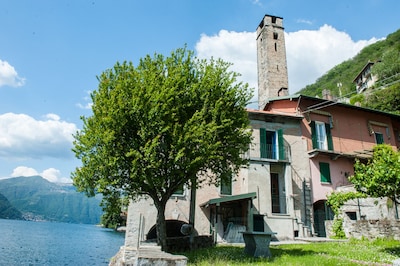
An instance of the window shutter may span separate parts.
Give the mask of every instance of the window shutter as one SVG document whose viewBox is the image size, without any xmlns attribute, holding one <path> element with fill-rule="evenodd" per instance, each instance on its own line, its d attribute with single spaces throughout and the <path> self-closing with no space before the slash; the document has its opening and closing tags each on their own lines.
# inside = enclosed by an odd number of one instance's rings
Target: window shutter
<svg viewBox="0 0 400 266">
<path fill-rule="evenodd" d="M 226 195 L 231 195 L 232 193 L 232 176 L 230 175 L 231 176 L 221 177 L 221 184 L 221 191 L 220 189 L 221 194 Z"/>
<path fill-rule="evenodd" d="M 330 169 L 329 163 L 325 163 L 321 162 L 319 163 L 320 171 L 320 181 L 322 182 L 329 183 L 331 182 Z"/>
<path fill-rule="evenodd" d="M 277 131 L 278 139 L 278 146 L 279 156 L 279 160 L 284 160 L 286 159 L 285 156 L 284 142 L 283 135 L 283 131 L 282 129 L 278 129 Z"/>
<path fill-rule="evenodd" d="M 311 121 L 310 124 L 311 130 L 312 146 L 313 149 L 317 149 L 318 147 L 317 140 L 316 129 L 315 125 L 315 121 Z"/>
<path fill-rule="evenodd" d="M 376 132 L 375 131 L 375 135 L 376 143 L 378 144 L 382 144 L 384 143 L 383 134 Z"/>
<path fill-rule="evenodd" d="M 266 129 L 264 128 L 260 128 L 260 157 L 263 158 L 267 158 L 267 154 L 266 135 Z"/>
<path fill-rule="evenodd" d="M 333 152 L 333 144 L 331 132 L 330 124 L 327 124 L 326 122 L 325 126 L 327 141 L 328 146 L 328 150 L 332 150 Z"/>
</svg>

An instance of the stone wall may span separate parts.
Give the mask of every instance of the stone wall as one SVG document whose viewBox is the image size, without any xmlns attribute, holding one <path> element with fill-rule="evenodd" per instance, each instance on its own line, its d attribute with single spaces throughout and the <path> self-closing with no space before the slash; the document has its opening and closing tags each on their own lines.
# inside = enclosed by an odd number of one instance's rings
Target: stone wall
<svg viewBox="0 0 400 266">
<path fill-rule="evenodd" d="M 353 237 L 359 239 L 363 237 L 368 239 L 381 238 L 393 238 L 400 241 L 400 220 L 392 220 L 384 219 L 382 220 L 367 220 L 347 221 L 344 225 L 344 229 L 347 237 Z"/>
<path fill-rule="evenodd" d="M 359 239 L 364 238 L 370 239 L 383 238 L 392 238 L 396 240 L 400 240 L 400 220 L 379 219 L 381 220 L 359 220 L 355 221 L 349 220 L 345 220 L 343 225 L 346 237 Z M 328 238 L 334 235 L 332 232 L 332 221 L 325 221 L 327 236 Z"/>
</svg>

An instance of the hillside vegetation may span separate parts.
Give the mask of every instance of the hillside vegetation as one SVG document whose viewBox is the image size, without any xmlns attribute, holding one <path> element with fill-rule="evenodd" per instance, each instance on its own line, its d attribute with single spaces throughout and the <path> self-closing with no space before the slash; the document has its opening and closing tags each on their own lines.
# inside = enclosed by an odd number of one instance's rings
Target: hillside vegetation
<svg viewBox="0 0 400 266">
<path fill-rule="evenodd" d="M 11 204 L 8 200 L 4 195 L 0 194 L 0 219 L 23 219 L 22 213 L 19 211 L 14 207 Z"/>
<path fill-rule="evenodd" d="M 0 200 L 5 204 L 0 205 L 0 213 L 4 212 L 8 213 L 12 211 L 16 216 L 19 212 L 23 219 L 32 220 L 37 220 L 52 221 L 74 223 L 97 224 L 100 222 L 100 218 L 102 214 L 102 210 L 99 205 L 101 200 L 97 197 L 89 198 L 82 193 L 78 193 L 73 185 L 58 184 L 52 183 L 39 176 L 34 176 L 30 177 L 19 177 L 0 180 L 0 192 L 6 199 Z M 20 219 L 21 217 L 9 215 L 8 219 Z M 5 215 L 3 218 L 7 218 Z"/>
<path fill-rule="evenodd" d="M 376 109 L 384 111 L 390 111 L 396 113 L 400 113 L 400 87 L 399 82 L 393 82 L 393 79 L 389 80 L 392 85 L 386 86 L 392 90 L 382 93 L 385 95 L 391 94 L 390 99 L 381 95 L 368 99 L 367 98 L 374 94 L 386 84 L 383 80 L 385 80 L 388 73 L 395 76 L 398 81 L 400 79 L 400 30 L 388 35 L 385 39 L 372 44 L 364 48 L 354 57 L 334 67 L 321 77 L 313 84 L 307 86 L 298 93 L 314 97 L 322 97 L 322 91 L 327 88 L 334 97 L 356 97 L 351 102 L 361 102 L 362 106 Z M 376 90 L 368 91 L 361 97 L 356 95 L 356 87 L 353 81 L 363 68 L 369 61 L 375 62 L 380 61 L 381 66 L 378 73 L 373 71 L 374 74 L 382 74 L 377 76 L 381 81 L 377 83 Z M 341 89 L 337 84 L 342 84 Z M 396 110 L 392 109 L 397 106 Z M 379 65 L 377 63 L 374 68 Z M 385 101 L 389 101 L 388 105 Z"/>
</svg>

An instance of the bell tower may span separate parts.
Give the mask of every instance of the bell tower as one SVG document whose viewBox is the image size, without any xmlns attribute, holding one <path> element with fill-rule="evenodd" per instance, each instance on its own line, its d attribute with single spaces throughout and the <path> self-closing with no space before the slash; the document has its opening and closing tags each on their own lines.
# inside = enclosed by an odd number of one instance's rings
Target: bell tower
<svg viewBox="0 0 400 266">
<path fill-rule="evenodd" d="M 288 78 L 285 43 L 283 22 L 283 18 L 269 15 L 265 15 L 257 29 L 257 58 L 258 80 L 258 105 L 259 109 L 263 109 L 269 98 L 275 98 L 281 96 L 288 95 Z"/>
</svg>

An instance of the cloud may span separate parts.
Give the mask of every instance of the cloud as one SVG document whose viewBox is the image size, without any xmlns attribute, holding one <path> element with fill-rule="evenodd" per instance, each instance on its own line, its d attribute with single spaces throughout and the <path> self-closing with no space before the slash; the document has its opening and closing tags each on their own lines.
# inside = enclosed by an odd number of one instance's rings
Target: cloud
<svg viewBox="0 0 400 266">
<path fill-rule="evenodd" d="M 11 175 L 11 177 L 19 177 L 23 176 L 27 177 L 32 176 L 41 176 L 51 182 L 58 183 L 72 183 L 71 179 L 66 177 L 62 177 L 60 171 L 54 168 L 49 168 L 39 173 L 36 169 L 24 166 L 17 166 L 13 171 Z"/>
<path fill-rule="evenodd" d="M 55 158 L 73 158 L 72 149 L 73 136 L 78 130 L 75 124 L 62 121 L 58 115 L 52 114 L 47 114 L 44 120 L 37 120 L 25 114 L 5 113 L 0 116 L 0 157 L 11 159 L 28 159 Z"/>
<path fill-rule="evenodd" d="M 337 30 L 331 26 L 325 24 L 317 30 L 303 30 L 285 34 L 285 40 L 287 49 L 287 58 L 289 81 L 289 87 L 290 93 L 294 93 L 308 85 L 313 83 L 321 76 L 336 65 L 355 56 L 362 48 L 379 40 L 375 38 L 368 40 L 362 40 L 354 42 L 348 34 Z"/>
<path fill-rule="evenodd" d="M 7 61 L 4 61 L 0 60 L 0 87 L 4 86 L 19 87 L 24 85 L 25 81 L 25 79 L 18 76 L 18 74 L 14 68 L 14 67 L 10 65 Z"/>
<path fill-rule="evenodd" d="M 76 106 L 81 109 L 86 109 L 91 110 L 93 103 L 91 97 L 91 95 L 92 91 L 86 91 L 86 95 L 87 94 L 83 99 L 84 103 L 83 104 L 81 103 L 77 103 Z"/>
<path fill-rule="evenodd" d="M 211 57 L 224 59 L 222 60 L 233 63 L 231 70 L 239 73 L 242 75 L 241 80 L 248 83 L 250 87 L 254 89 L 254 94 L 256 97 L 257 79 L 257 61 L 256 32 L 238 32 L 222 30 L 217 35 L 213 36 L 202 35 L 195 48 L 197 53 L 197 57 L 201 58 L 210 59 Z M 251 102 L 256 101 L 257 98 L 254 97 Z"/>
<path fill-rule="evenodd" d="M 312 21 L 304 19 L 299 19 L 295 22 L 303 24 L 311 25 L 314 23 Z"/>
<path fill-rule="evenodd" d="M 328 25 L 324 25 L 317 30 L 305 30 L 289 33 L 285 33 L 285 37 L 289 80 L 289 93 L 294 94 L 305 86 L 313 83 L 321 76 L 336 65 L 354 56 L 363 48 L 368 45 L 379 40 L 375 38 L 368 40 L 353 41 L 347 33 L 339 31 Z M 254 92 L 255 96 L 253 100 L 257 99 L 257 76 L 256 37 L 255 32 L 238 32 L 222 30 L 216 35 L 212 36 L 202 35 L 195 48 L 199 58 L 221 58 L 226 61 L 234 63 L 232 70 L 242 74 L 242 81 L 249 83 L 250 87 L 256 88 Z"/>
</svg>

